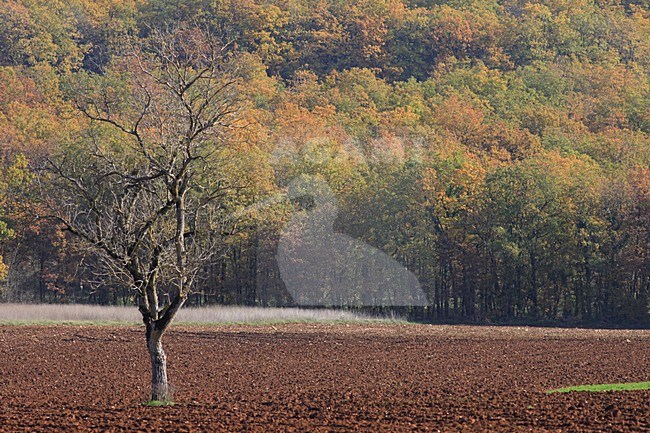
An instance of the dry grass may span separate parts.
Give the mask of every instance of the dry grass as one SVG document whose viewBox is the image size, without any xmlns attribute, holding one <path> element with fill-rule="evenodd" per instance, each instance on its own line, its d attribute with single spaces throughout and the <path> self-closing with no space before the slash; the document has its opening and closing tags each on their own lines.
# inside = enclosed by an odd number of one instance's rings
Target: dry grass
<svg viewBox="0 0 650 433">
<path fill-rule="evenodd" d="M 334 321 L 364 321 L 370 318 L 348 312 L 332 310 L 318 310 L 291 308 L 272 308 L 214 306 L 202 308 L 185 308 L 179 311 L 175 323 L 198 323 L 202 324 L 219 323 L 248 323 Z M 0 323 L 37 323 L 62 322 L 125 323 L 129 324 L 140 323 L 141 317 L 136 307 L 103 306 L 74 304 L 70 305 L 32 304 L 0 304 Z"/>
</svg>

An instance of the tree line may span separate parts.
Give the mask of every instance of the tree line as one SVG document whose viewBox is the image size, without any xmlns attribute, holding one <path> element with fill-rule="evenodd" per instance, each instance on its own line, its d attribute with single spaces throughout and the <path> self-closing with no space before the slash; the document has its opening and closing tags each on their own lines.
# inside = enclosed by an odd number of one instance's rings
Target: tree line
<svg viewBox="0 0 650 433">
<path fill-rule="evenodd" d="M 649 5 L 645 1 L 517 0 L 451 1 L 222 0 L 72 1 L 10 0 L 0 5 L 0 282 L 0 301 L 134 304 L 134 289 L 108 269 L 99 251 L 80 242 L 57 215 L 83 215 L 80 198 L 51 176 L 53 165 L 84 180 L 110 171 L 108 155 L 120 155 L 120 168 L 131 167 L 130 182 L 152 176 L 129 150 L 138 140 L 124 124 L 137 119 L 151 82 L 132 80 L 133 49 L 152 54 L 144 48 L 158 32 L 182 24 L 220 37 L 228 67 L 220 71 L 227 80 L 233 119 L 205 140 L 215 149 L 200 156 L 212 167 L 193 178 L 217 193 L 202 221 L 214 221 L 207 231 L 193 230 L 191 217 L 184 245 L 199 251 L 208 244 L 215 250 L 195 271 L 187 303 L 289 306 L 294 303 L 282 280 L 276 258 L 278 242 L 291 216 L 314 207 L 313 199 L 275 200 L 297 176 L 307 175 L 327 183 L 339 205 L 335 229 L 387 253 L 418 278 L 429 305 L 412 313 L 426 320 L 498 322 L 602 322 L 644 325 L 650 324 L 650 160 Z M 153 95 L 162 124 L 142 123 L 144 135 L 160 143 L 177 136 L 175 104 Z M 191 32 L 185 36 L 199 48 L 208 43 Z M 114 191 L 103 191 L 104 204 L 115 203 Z M 187 46 L 181 50 L 186 59 L 198 54 Z M 125 223 L 112 219 L 111 229 Z"/>
</svg>

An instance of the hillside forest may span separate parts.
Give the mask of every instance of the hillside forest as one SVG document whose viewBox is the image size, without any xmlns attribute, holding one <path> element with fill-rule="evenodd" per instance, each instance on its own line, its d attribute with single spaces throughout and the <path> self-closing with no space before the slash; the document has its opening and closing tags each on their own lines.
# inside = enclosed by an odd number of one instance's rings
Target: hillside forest
<svg viewBox="0 0 650 433">
<path fill-rule="evenodd" d="M 132 305 L 135 295 L 99 252 L 101 240 L 90 246 L 53 214 L 94 219 L 94 204 L 81 203 L 69 185 L 106 170 L 117 158 L 133 172 L 121 180 L 146 178 L 133 151 L 141 137 L 122 123 L 141 118 L 146 141 L 163 143 L 148 118 L 157 112 L 160 131 L 174 135 L 177 117 L 149 84 L 165 68 L 149 73 L 147 64 L 160 65 L 160 35 L 174 35 L 167 45 L 181 51 L 181 59 L 196 68 L 205 47 L 218 40 L 221 79 L 227 80 L 227 102 L 219 113 L 229 119 L 201 140 L 207 151 L 199 158 L 211 167 L 195 182 L 220 192 L 210 198 L 211 230 L 199 231 L 190 220 L 186 236 L 193 245 L 211 245 L 215 253 L 198 268 L 186 303 L 289 307 L 295 303 L 280 275 L 276 253 L 285 226 L 295 215 L 319 204 L 313 199 L 279 200 L 296 177 L 307 176 L 327 186 L 338 206 L 333 230 L 382 251 L 416 276 L 426 296 L 427 306 L 405 311 L 417 319 L 444 322 L 650 325 L 650 4 L 645 0 L 5 0 L 0 5 L 0 301 Z M 111 204 L 117 193 L 104 188 L 93 196 Z M 142 73 L 134 79 L 129 73 L 136 64 Z M 147 107 L 147 115 L 138 118 L 137 106 Z"/>
</svg>

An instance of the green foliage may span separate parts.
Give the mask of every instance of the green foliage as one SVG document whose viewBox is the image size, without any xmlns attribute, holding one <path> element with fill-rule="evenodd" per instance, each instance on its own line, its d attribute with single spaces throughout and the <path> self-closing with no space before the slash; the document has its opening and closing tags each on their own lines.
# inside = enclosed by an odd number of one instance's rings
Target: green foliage
<svg viewBox="0 0 650 433">
<path fill-rule="evenodd" d="M 493 321 L 519 319 L 581 321 L 627 320 L 646 324 L 650 321 L 648 171 L 650 164 L 650 12 L 647 1 L 605 2 L 584 1 L 454 0 L 311 1 L 303 0 L 77 0 L 71 1 L 11 0 L 0 5 L 0 165 L 0 253 L 7 254 L 9 233 L 20 238 L 16 245 L 48 245 L 22 250 L 24 279 L 15 292 L 62 300 L 130 301 L 120 288 L 74 291 L 82 282 L 74 264 L 80 256 L 59 254 L 70 245 L 51 223 L 30 221 L 40 205 L 29 190 L 36 168 L 50 152 L 64 150 L 81 165 L 89 148 L 121 155 L 134 168 L 144 163 L 128 154 L 134 141 L 111 128 L 90 126 L 76 116 L 71 95 L 83 92 L 107 103 L 115 121 L 133 120 L 134 83 L 125 76 L 124 34 L 137 35 L 136 45 L 155 29 L 190 21 L 231 42 L 237 92 L 244 101 L 237 114 L 242 122 L 229 130 L 229 142 L 212 155 L 222 163 L 203 182 L 212 186 L 240 184 L 240 188 L 225 188 L 219 216 L 240 215 L 235 232 L 224 237 L 222 257 L 202 277 L 201 295 L 192 301 L 282 305 L 292 302 L 280 280 L 274 258 L 278 236 L 294 208 L 290 203 L 248 207 L 274 198 L 295 177 L 307 173 L 327 181 L 340 203 L 337 229 L 385 251 L 416 273 L 431 302 L 430 317 Z M 48 288 L 68 287 L 66 294 Z"/>
<path fill-rule="evenodd" d="M 77 28 L 77 21 L 72 8 L 67 2 L 57 1 L 41 1 L 37 0 L 15 1 L 4 2 L 0 8 L 0 20 L 2 31 L 0 35 L 0 43 L 3 47 L 3 57 L 1 61 L 2 65 L 17 65 L 26 64 L 32 66 L 45 63 L 64 70 L 79 66 L 87 47 L 80 43 L 80 35 Z"/>
<path fill-rule="evenodd" d="M 4 165 L 3 170 L 0 174 L 0 252 L 2 252 L 2 242 L 15 238 L 15 230 L 9 227 L 6 220 L 8 209 L 14 206 L 15 196 L 19 196 L 24 192 L 32 177 L 28 170 L 27 164 L 27 160 L 24 156 L 19 154 L 11 161 Z M 3 262 L 2 256 L 0 253 L 0 281 L 6 277 L 8 272 L 8 268 Z"/>
</svg>

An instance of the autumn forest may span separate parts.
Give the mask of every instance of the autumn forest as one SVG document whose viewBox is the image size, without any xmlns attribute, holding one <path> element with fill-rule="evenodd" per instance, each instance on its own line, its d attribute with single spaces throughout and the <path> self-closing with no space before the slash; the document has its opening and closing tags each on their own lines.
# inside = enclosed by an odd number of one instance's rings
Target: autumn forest
<svg viewBox="0 0 650 433">
<path fill-rule="evenodd" d="M 4 0 L 0 5 L 0 301 L 132 305 L 147 293 L 127 281 L 159 281 L 160 298 L 187 284 L 187 305 L 295 306 L 281 274 L 276 253 L 286 225 L 297 213 L 316 206 L 314 198 L 281 199 L 295 179 L 305 175 L 327 186 L 337 204 L 334 230 L 378 249 L 416 276 L 428 302 L 426 307 L 412 307 L 398 312 L 419 320 L 444 322 L 650 325 L 650 2 L 641 0 Z M 187 198 L 187 219 L 163 220 L 184 205 L 173 194 Z M 165 173 L 163 160 L 176 168 L 177 178 Z M 141 279 L 134 277 L 143 267 L 152 270 Z"/>
</svg>

